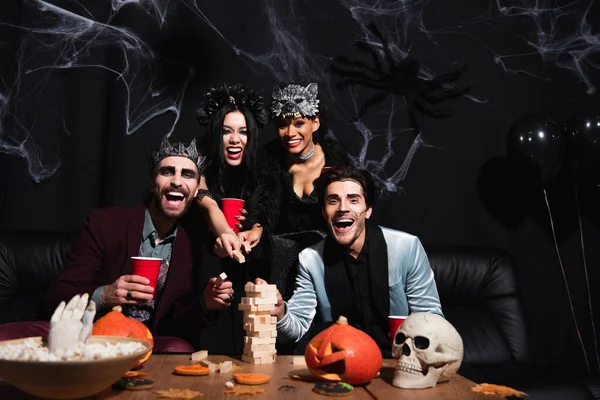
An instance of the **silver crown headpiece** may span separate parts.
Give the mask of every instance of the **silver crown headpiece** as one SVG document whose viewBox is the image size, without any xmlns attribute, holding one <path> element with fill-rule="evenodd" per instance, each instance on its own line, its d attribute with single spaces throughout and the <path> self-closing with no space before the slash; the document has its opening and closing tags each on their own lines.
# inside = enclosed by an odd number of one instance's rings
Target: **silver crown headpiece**
<svg viewBox="0 0 600 400">
<path fill-rule="evenodd" d="M 317 83 L 311 83 L 305 87 L 294 84 L 290 84 L 282 89 L 277 86 L 273 89 L 271 109 L 272 117 L 274 119 L 280 116 L 284 118 L 293 117 L 293 118 L 312 117 L 316 115 L 319 111 L 318 105 L 320 101 L 317 99 L 318 87 Z"/>
<path fill-rule="evenodd" d="M 205 165 L 205 161 L 206 157 L 199 154 L 196 144 L 196 140 L 194 138 L 187 147 L 181 142 L 177 142 L 173 144 L 170 143 L 167 136 L 165 136 L 158 151 L 153 153 L 152 157 L 155 165 L 165 158 L 173 156 L 184 157 L 190 159 L 197 166 L 200 173 L 201 173 Z"/>
</svg>

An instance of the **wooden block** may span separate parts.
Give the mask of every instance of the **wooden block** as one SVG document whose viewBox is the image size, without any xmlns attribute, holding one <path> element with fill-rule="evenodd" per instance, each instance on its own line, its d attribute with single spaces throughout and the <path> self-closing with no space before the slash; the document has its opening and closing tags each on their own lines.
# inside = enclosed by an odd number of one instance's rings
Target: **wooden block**
<svg viewBox="0 0 600 400">
<path fill-rule="evenodd" d="M 244 311 L 254 311 L 252 312 L 261 311 L 269 311 L 269 312 L 274 308 L 274 304 L 260 304 L 256 305 L 246 304 L 239 304 L 237 309 Z"/>
<path fill-rule="evenodd" d="M 271 331 L 275 329 L 277 329 L 271 324 L 257 324 L 245 323 L 243 328 L 247 331 L 253 332 L 264 331 Z"/>
<path fill-rule="evenodd" d="M 256 344 L 246 343 L 244 347 L 244 354 L 248 353 L 252 351 L 266 351 L 271 350 L 276 351 L 275 343 L 263 344 Z"/>
<path fill-rule="evenodd" d="M 255 318 L 264 317 L 270 318 L 270 310 L 265 310 L 267 311 L 244 311 L 243 314 L 244 319 L 251 319 Z"/>
<path fill-rule="evenodd" d="M 227 276 L 225 272 L 222 272 L 217 278 L 215 282 L 215 286 L 220 286 L 227 278 Z"/>
<path fill-rule="evenodd" d="M 249 254 L 251 251 L 251 245 L 247 242 L 243 242 L 242 245 L 243 249 L 246 254 Z"/>
<path fill-rule="evenodd" d="M 233 250 L 233 258 L 239 263 L 245 263 L 246 260 L 245 259 L 244 255 L 238 250 Z"/>
<path fill-rule="evenodd" d="M 245 291 L 245 293 L 246 297 L 257 298 L 269 298 L 273 297 L 276 298 L 277 296 L 277 292 L 275 291 L 261 292 L 249 291 Z"/>
<path fill-rule="evenodd" d="M 272 318 L 275 318 L 275 324 L 276 322 L 276 317 L 266 316 L 251 316 L 253 317 L 248 316 L 244 316 L 244 323 L 257 324 L 272 324 L 273 322 Z"/>
<path fill-rule="evenodd" d="M 233 366 L 231 361 L 225 361 L 220 364 L 219 372 L 222 373 L 227 373 L 231 371 Z"/>
<path fill-rule="evenodd" d="M 238 306 L 238 310 L 247 311 L 258 311 L 258 306 L 254 305 L 246 304 L 239 304 Z"/>
<path fill-rule="evenodd" d="M 273 308 L 274 310 L 274 304 L 260 304 L 256 305 L 253 305 L 253 307 L 256 307 L 256 311 L 268 311 L 270 312 Z"/>
<path fill-rule="evenodd" d="M 258 331 L 247 331 L 246 333 L 248 337 L 252 337 L 265 338 L 269 337 L 273 338 L 277 337 L 277 331 L 278 330 L 274 329 L 270 331 L 266 330 Z"/>
<path fill-rule="evenodd" d="M 245 336 L 244 340 L 246 345 L 247 344 L 272 344 L 276 343 L 276 338 L 274 337 L 255 337 Z"/>
<path fill-rule="evenodd" d="M 244 348 L 244 353 L 247 353 L 247 351 L 259 351 L 276 350 L 276 344 L 274 341 L 273 343 L 255 344 L 249 343 L 245 343 Z"/>
<path fill-rule="evenodd" d="M 246 355 L 242 355 L 242 360 L 246 362 L 248 362 L 252 364 L 273 364 L 275 361 L 275 356 L 253 357 Z"/>
<path fill-rule="evenodd" d="M 266 350 L 262 351 L 253 351 L 245 352 L 243 353 L 254 358 L 269 357 L 273 357 L 271 356 L 276 355 L 276 350 Z"/>
<path fill-rule="evenodd" d="M 242 357 L 242 361 L 247 362 L 253 364 L 260 364 L 260 358 L 256 359 L 253 358 L 243 354 Z"/>
<path fill-rule="evenodd" d="M 277 322 L 277 318 L 276 316 L 272 316 L 270 317 L 270 321 L 272 324 L 276 324 Z"/>
<path fill-rule="evenodd" d="M 272 284 L 250 284 L 252 283 L 245 285 L 244 290 L 248 292 L 275 292 L 278 290 L 277 289 L 276 285 Z"/>
<path fill-rule="evenodd" d="M 242 297 L 242 304 L 250 304 L 254 305 L 265 304 L 274 305 L 278 302 L 276 297 L 264 298 L 262 298 Z"/>
<path fill-rule="evenodd" d="M 191 360 L 193 361 L 197 361 L 202 360 L 208 357 L 208 351 L 206 350 L 201 350 L 191 354 Z"/>
<path fill-rule="evenodd" d="M 210 372 L 212 373 L 216 372 L 217 368 L 217 364 L 211 362 L 205 359 L 201 360 L 200 359 L 199 364 L 200 364 L 208 368 L 209 368 Z"/>
<path fill-rule="evenodd" d="M 276 292 L 277 290 L 277 286 L 274 284 L 261 284 L 257 285 L 254 285 L 254 291 L 261 292 Z"/>
</svg>

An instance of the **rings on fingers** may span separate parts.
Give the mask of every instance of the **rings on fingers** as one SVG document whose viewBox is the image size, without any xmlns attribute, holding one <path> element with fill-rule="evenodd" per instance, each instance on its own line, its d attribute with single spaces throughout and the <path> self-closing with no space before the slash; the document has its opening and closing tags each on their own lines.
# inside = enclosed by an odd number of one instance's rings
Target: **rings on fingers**
<svg viewBox="0 0 600 400">
<path fill-rule="evenodd" d="M 231 304 L 232 300 L 234 299 L 233 292 L 228 294 L 228 298 L 224 299 L 225 302 L 229 304 Z"/>
<path fill-rule="evenodd" d="M 128 290 L 125 298 L 128 300 L 132 300 L 132 290 Z"/>
</svg>

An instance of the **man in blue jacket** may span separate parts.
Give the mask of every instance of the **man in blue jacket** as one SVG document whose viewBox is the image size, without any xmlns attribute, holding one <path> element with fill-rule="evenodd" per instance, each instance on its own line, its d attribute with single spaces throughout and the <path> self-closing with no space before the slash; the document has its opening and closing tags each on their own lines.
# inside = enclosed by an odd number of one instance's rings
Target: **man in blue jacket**
<svg viewBox="0 0 600 400">
<path fill-rule="evenodd" d="M 316 183 L 322 210 L 330 235 L 316 244 L 303 250 L 299 255 L 299 267 L 294 294 L 289 301 L 283 302 L 278 292 L 278 302 L 272 314 L 278 317 L 277 327 L 279 339 L 299 341 L 308 330 L 316 316 L 318 323 L 334 321 L 341 315 L 345 316 L 350 324 L 368 333 L 387 354 L 391 348 L 388 320 L 389 315 L 407 315 L 414 312 L 432 312 L 443 316 L 433 273 L 430 267 L 426 253 L 417 237 L 400 231 L 382 227 L 368 221 L 371 215 L 375 191 L 373 181 L 369 174 L 352 167 L 339 167 L 322 175 Z"/>
</svg>

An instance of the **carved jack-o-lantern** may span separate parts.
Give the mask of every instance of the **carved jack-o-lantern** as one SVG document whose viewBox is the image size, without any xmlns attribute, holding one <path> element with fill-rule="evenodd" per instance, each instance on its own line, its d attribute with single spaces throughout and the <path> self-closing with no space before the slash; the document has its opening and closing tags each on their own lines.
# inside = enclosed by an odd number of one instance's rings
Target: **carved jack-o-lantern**
<svg viewBox="0 0 600 400">
<path fill-rule="evenodd" d="M 349 325 L 345 317 L 340 316 L 335 324 L 321 332 L 311 340 L 305 351 L 305 358 L 308 368 L 312 375 L 321 380 L 332 381 L 342 381 L 354 385 L 359 385 L 367 383 L 378 373 L 382 364 L 382 354 L 377 344 L 369 335 Z"/>
<path fill-rule="evenodd" d="M 153 336 L 147 327 L 141 322 L 135 319 L 127 317 L 122 313 L 122 308 L 119 306 L 115 306 L 111 311 L 94 323 L 92 333 L 92 335 L 117 336 L 122 336 L 134 338 L 146 341 L 153 346 L 154 344 Z M 138 362 L 137 366 L 141 365 L 148 360 L 152 352 L 151 348 Z"/>
</svg>

